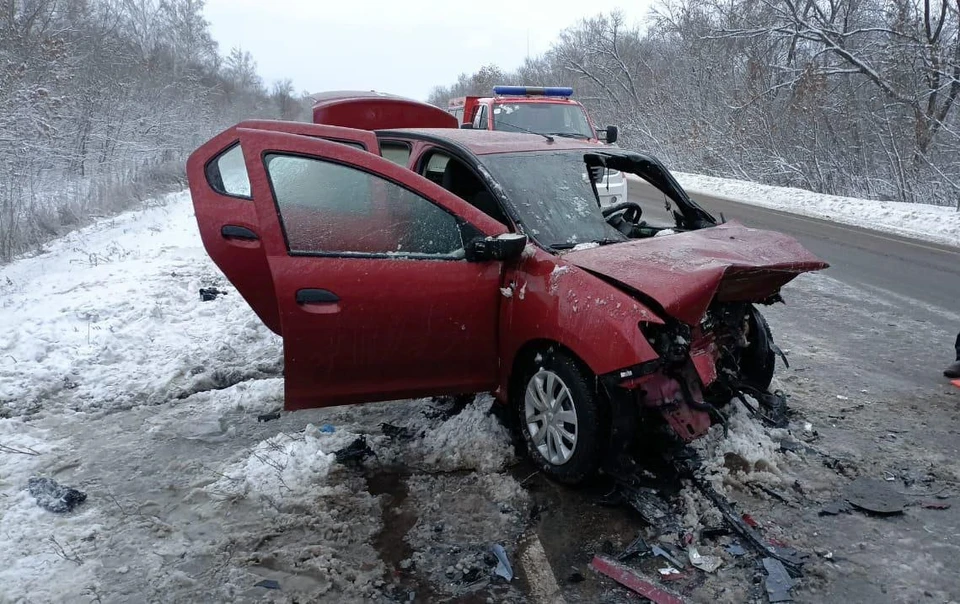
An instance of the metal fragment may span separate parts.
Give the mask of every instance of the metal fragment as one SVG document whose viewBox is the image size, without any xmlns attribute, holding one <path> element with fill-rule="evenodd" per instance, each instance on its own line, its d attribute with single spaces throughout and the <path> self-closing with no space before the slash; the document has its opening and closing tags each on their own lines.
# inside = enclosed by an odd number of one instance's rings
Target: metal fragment
<svg viewBox="0 0 960 604">
<path fill-rule="evenodd" d="M 709 573 L 715 572 L 722 564 L 722 560 L 716 556 L 704 556 L 699 553 L 696 547 L 691 545 L 688 549 L 688 555 L 691 565 L 699 569 Z"/>
<path fill-rule="evenodd" d="M 656 604 L 683 604 L 684 602 L 681 598 L 656 586 L 642 577 L 638 572 L 612 559 L 598 555 L 593 558 L 591 566 L 600 573 L 610 578 Z"/>
<path fill-rule="evenodd" d="M 767 574 L 765 584 L 765 588 L 770 602 L 772 603 L 793 601 L 788 591 L 793 587 L 794 583 L 786 569 L 780 561 L 773 558 L 763 558 L 762 563 Z"/>
<path fill-rule="evenodd" d="M 654 556 L 658 556 L 663 558 L 675 566 L 679 568 L 683 568 L 686 566 L 663 548 L 655 545 L 651 547 L 651 552 Z"/>
</svg>

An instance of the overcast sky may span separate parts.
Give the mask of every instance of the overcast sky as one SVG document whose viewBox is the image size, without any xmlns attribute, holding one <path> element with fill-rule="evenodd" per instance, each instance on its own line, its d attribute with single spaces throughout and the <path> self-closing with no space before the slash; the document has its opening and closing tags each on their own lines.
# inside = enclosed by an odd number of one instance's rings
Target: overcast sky
<svg viewBox="0 0 960 604">
<path fill-rule="evenodd" d="M 642 17 L 650 0 L 504 0 L 493 2 L 419 0 L 413 2 L 358 0 L 207 0 L 206 15 L 223 55 L 236 45 L 252 53 L 266 85 L 283 78 L 292 78 L 297 92 L 352 89 L 382 91 L 424 100 L 434 85 L 452 83 L 461 72 L 471 73 L 491 62 L 507 70 L 520 66 L 528 51 L 532 57 L 547 50 L 559 31 L 583 18 L 621 8 L 632 23 Z M 563 85 L 561 81 L 530 84 Z M 468 13 L 470 7 L 484 13 Z"/>
</svg>

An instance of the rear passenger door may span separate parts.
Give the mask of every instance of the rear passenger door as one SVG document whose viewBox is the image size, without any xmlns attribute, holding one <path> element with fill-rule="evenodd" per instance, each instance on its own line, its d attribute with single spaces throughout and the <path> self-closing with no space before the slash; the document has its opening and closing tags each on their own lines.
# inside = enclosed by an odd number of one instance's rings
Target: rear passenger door
<svg viewBox="0 0 960 604">
<path fill-rule="evenodd" d="M 306 123 L 263 120 L 249 120 L 225 130 L 192 153 L 187 162 L 188 181 L 202 242 L 209 256 L 241 294 L 261 320 L 275 333 L 282 334 L 274 284 L 263 247 L 262 232 L 253 201 L 250 183 L 237 130 L 245 128 L 288 133 L 334 141 L 379 155 L 379 146 L 375 135 L 371 132 L 339 127 Z"/>
</svg>

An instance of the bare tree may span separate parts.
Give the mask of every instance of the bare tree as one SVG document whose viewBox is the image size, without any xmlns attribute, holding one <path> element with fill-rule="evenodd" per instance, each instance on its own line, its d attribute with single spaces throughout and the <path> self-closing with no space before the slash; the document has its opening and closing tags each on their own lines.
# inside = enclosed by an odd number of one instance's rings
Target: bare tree
<svg viewBox="0 0 960 604">
<path fill-rule="evenodd" d="M 506 82 L 570 84 L 598 122 L 620 124 L 622 145 L 654 151 L 678 169 L 804 188 L 827 193 L 945 204 L 957 203 L 960 193 L 960 126 L 956 104 L 960 91 L 960 0 L 662 0 L 642 22 L 630 25 L 618 11 L 585 19 L 560 33 L 551 50 L 527 62 L 515 72 L 502 74 Z M 431 99 L 465 93 L 478 74 L 462 74 L 453 86 L 436 88 Z"/>
<path fill-rule="evenodd" d="M 96 214 L 120 210 L 150 194 L 183 184 L 183 161 L 187 154 L 209 135 L 228 124 L 250 116 L 294 115 L 302 105 L 291 97 L 292 87 L 285 84 L 282 104 L 265 91 L 252 56 L 238 48 L 221 60 L 203 14 L 203 0 L 11 0 L 0 3 L 0 262 L 53 237 Z"/>
</svg>

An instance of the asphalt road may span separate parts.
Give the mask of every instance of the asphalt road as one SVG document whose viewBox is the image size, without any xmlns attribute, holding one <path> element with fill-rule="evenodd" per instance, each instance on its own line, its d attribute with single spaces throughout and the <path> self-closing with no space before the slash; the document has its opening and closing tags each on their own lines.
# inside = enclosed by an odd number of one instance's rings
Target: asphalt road
<svg viewBox="0 0 960 604">
<path fill-rule="evenodd" d="M 712 196 L 691 194 L 696 201 L 715 216 L 722 214 L 728 221 L 735 220 L 751 227 L 780 231 L 794 236 L 809 250 L 832 265 L 825 273 L 849 285 L 871 287 L 925 303 L 952 313 L 960 311 L 960 248 L 930 243 L 736 202 Z M 645 219 L 653 223 L 660 223 L 667 218 L 662 195 L 652 186 L 631 181 L 629 198 L 643 206 Z"/>
</svg>

